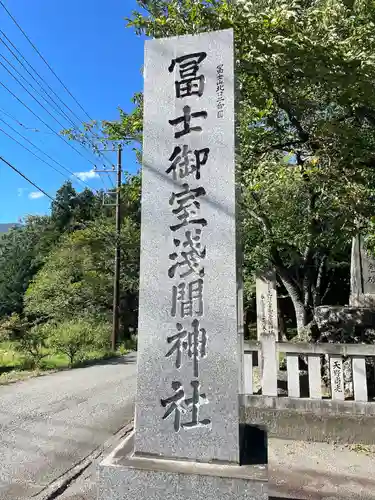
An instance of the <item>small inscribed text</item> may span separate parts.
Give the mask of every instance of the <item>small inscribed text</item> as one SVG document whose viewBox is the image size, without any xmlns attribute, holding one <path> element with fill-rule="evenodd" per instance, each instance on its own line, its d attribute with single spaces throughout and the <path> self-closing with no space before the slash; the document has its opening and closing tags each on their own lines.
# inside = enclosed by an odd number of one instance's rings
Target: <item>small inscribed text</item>
<svg viewBox="0 0 375 500">
<path fill-rule="evenodd" d="M 217 117 L 219 118 L 223 118 L 224 116 L 225 99 L 224 96 L 224 75 L 223 64 L 219 64 L 217 67 L 217 72 L 216 91 L 217 113 Z"/>
<path fill-rule="evenodd" d="M 333 367 L 332 369 L 334 378 L 333 382 L 334 384 L 334 388 L 335 392 L 341 393 L 343 391 L 342 386 L 342 376 L 341 363 L 338 361 L 333 361 Z"/>
</svg>

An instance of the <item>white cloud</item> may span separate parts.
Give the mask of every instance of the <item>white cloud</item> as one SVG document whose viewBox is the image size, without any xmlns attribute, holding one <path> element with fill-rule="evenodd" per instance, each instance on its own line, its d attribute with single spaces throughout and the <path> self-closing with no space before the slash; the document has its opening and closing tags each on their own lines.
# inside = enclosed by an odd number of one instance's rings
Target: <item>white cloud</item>
<svg viewBox="0 0 375 500">
<path fill-rule="evenodd" d="M 44 196 L 44 194 L 42 192 L 38 191 L 33 191 L 35 192 L 30 192 L 28 196 L 30 200 L 31 199 L 38 199 Z"/>
<path fill-rule="evenodd" d="M 83 181 L 85 181 L 89 179 L 98 178 L 99 176 L 97 172 L 93 170 L 89 171 L 81 172 L 75 172 L 75 176 L 82 180 Z"/>
</svg>

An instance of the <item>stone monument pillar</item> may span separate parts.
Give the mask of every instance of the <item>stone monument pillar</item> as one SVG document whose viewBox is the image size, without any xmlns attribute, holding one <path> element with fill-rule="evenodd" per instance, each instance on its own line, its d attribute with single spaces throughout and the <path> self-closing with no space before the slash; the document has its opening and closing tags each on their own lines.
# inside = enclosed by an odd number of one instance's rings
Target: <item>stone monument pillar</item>
<svg viewBox="0 0 375 500">
<path fill-rule="evenodd" d="M 234 99 L 233 34 L 232 29 L 205 34 L 147 41 L 145 53 L 144 129 L 139 319 L 138 340 L 138 375 L 135 422 L 135 432 L 99 466 L 99 500 L 141 499 L 153 500 L 170 499 L 244 500 L 268 498 L 265 468 L 240 465 L 238 393 L 239 365 L 237 306 L 234 140 Z"/>
<path fill-rule="evenodd" d="M 351 267 L 351 287 L 349 303 L 351 306 L 358 307 L 375 308 L 375 259 L 372 255 L 371 256 L 365 247 L 362 234 L 358 234 L 353 240 L 352 246 Z"/>
<path fill-rule="evenodd" d="M 276 275 L 274 270 L 269 270 L 257 276 L 256 281 L 256 298 L 257 320 L 257 337 L 261 344 L 261 348 L 259 364 L 261 379 L 262 395 L 277 396 L 277 384 L 278 362 L 276 348 L 276 342 L 278 339 L 278 313 L 277 302 Z"/>
</svg>

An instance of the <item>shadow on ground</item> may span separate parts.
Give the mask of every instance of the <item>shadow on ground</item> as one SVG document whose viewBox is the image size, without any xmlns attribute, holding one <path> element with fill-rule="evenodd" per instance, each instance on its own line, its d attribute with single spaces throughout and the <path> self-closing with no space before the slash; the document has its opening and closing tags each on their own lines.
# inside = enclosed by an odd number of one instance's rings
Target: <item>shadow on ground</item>
<svg viewBox="0 0 375 500">
<path fill-rule="evenodd" d="M 136 353 L 132 353 L 134 352 L 128 354 L 109 357 L 108 358 L 84 361 L 80 363 L 75 364 L 73 368 L 84 368 L 92 366 L 103 365 L 123 365 L 132 364 L 136 363 Z"/>
<path fill-rule="evenodd" d="M 257 426 L 246 424 L 240 424 L 239 430 L 240 440 L 240 465 L 263 465 L 268 463 L 267 442 L 267 434 L 266 430 Z"/>
</svg>

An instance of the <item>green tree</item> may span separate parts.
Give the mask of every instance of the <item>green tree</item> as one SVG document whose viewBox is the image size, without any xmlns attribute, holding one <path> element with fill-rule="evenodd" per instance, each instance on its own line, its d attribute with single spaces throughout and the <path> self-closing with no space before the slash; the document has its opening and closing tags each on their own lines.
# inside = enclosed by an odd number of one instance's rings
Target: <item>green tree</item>
<svg viewBox="0 0 375 500">
<path fill-rule="evenodd" d="M 48 325 L 40 324 L 32 327 L 29 331 L 25 331 L 23 335 L 18 338 L 15 346 L 16 350 L 27 356 L 31 362 L 32 368 L 40 366 L 42 359 L 48 355 L 46 348 L 49 331 Z"/>
<path fill-rule="evenodd" d="M 67 230 L 73 230 L 80 227 L 86 223 L 93 220 L 100 215 L 102 207 L 102 194 L 100 191 L 96 196 L 90 189 L 86 188 L 79 194 L 75 189 L 70 181 L 66 181 L 57 192 L 54 200 L 51 205 L 51 219 L 58 230 L 62 233 Z"/>
<path fill-rule="evenodd" d="M 95 318 L 82 317 L 63 321 L 63 322 L 53 326 L 49 325 L 50 330 L 47 341 L 49 346 L 57 352 L 67 355 L 71 366 L 79 359 L 90 349 L 100 349 L 108 347 L 110 338 L 111 329 L 110 324 L 102 321 L 95 321 Z"/>
<path fill-rule="evenodd" d="M 45 258 L 53 247 L 59 236 L 59 234 L 55 227 L 51 222 L 49 217 L 29 216 L 21 227 L 14 228 L 0 238 L 0 317 L 16 313 L 22 313 L 23 305 L 23 295 L 28 286 L 30 281 L 43 264 Z"/>
<path fill-rule="evenodd" d="M 139 34 L 157 38 L 233 28 L 235 35 L 235 68 L 238 87 L 236 132 L 238 141 L 237 165 L 242 194 L 242 234 L 245 247 L 245 270 L 249 280 L 254 271 L 270 265 L 276 268 L 278 278 L 293 301 L 299 334 L 302 336 L 316 306 L 323 301 L 337 267 L 348 261 L 350 241 L 359 224 L 366 228 L 373 211 L 371 197 L 374 188 L 375 104 L 375 39 L 372 35 L 375 19 L 374 1 L 314 0 L 246 0 L 234 2 L 230 0 L 137 0 L 141 9 L 133 13 L 127 24 Z M 122 112 L 117 123 L 103 122 L 103 130 L 119 139 L 140 141 L 142 134 L 142 98 L 138 93 L 135 98 L 135 110 L 128 114 Z"/>
<path fill-rule="evenodd" d="M 25 313 L 33 317 L 43 316 L 56 322 L 77 318 L 83 315 L 100 316 L 108 319 L 112 311 L 113 281 L 114 228 L 113 219 L 101 218 L 87 225 L 85 229 L 77 230 L 63 238 L 58 246 L 49 256 L 44 265 L 30 285 L 25 295 Z M 122 254 L 121 269 L 121 300 L 127 304 L 130 296 L 135 297 L 137 290 L 138 282 L 139 230 L 137 225 L 128 218 L 124 218 L 122 226 L 121 243 Z M 125 309 L 122 315 L 125 319 L 135 313 Z"/>
</svg>

